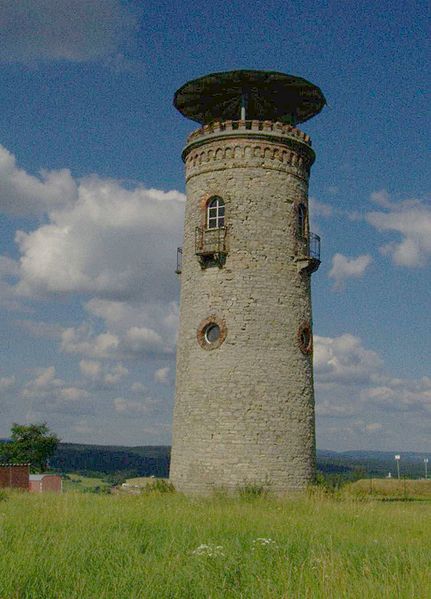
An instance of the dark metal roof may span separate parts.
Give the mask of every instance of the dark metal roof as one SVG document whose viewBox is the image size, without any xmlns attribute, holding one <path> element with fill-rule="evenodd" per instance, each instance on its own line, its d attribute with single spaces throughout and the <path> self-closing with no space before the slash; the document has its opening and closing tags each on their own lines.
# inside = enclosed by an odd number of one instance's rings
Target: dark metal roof
<svg viewBox="0 0 431 599">
<path fill-rule="evenodd" d="M 284 122 L 292 122 L 292 114 L 296 123 L 304 122 L 320 112 L 326 103 L 325 97 L 319 87 L 300 77 L 271 71 L 245 70 L 239 70 L 211 74 L 188 82 L 175 92 L 174 105 L 185 117 L 203 124 L 215 121 L 238 120 L 240 116 L 242 99 L 246 97 L 246 120 L 266 120 Z"/>
</svg>

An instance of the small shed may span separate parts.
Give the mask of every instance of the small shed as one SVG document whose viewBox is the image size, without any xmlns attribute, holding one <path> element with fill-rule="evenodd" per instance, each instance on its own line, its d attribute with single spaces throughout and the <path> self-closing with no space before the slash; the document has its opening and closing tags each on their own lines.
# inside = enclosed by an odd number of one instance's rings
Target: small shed
<svg viewBox="0 0 431 599">
<path fill-rule="evenodd" d="M 29 489 L 29 476 L 30 464 L 14 464 L 8 463 L 6 464 L 0 464 L 0 488 L 16 488 L 28 491 Z"/>
<path fill-rule="evenodd" d="M 48 474 L 38 474 L 30 475 L 29 479 L 30 487 L 30 492 L 37 493 L 51 492 L 56 493 L 62 493 L 62 481 L 61 476 L 54 474 Z"/>
</svg>

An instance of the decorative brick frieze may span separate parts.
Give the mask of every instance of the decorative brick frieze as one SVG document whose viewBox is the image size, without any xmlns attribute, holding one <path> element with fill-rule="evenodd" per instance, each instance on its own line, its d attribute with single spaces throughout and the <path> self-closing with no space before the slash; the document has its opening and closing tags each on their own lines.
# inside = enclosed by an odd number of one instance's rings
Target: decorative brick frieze
<svg viewBox="0 0 431 599">
<path fill-rule="evenodd" d="M 187 145 L 183 152 L 183 157 L 186 167 L 186 180 L 199 174 L 225 168 L 249 168 L 253 166 L 270 170 L 277 170 L 289 173 L 308 181 L 310 169 L 315 157 L 314 152 L 311 147 L 298 139 L 290 137 L 256 137 L 254 131 L 246 131 L 234 130 L 222 137 L 211 135 L 202 137 L 197 141 L 193 141 Z"/>
</svg>

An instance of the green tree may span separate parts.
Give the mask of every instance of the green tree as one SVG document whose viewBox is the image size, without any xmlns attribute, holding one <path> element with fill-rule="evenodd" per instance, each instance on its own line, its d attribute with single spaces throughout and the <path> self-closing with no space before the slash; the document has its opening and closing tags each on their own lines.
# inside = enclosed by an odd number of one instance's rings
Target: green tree
<svg viewBox="0 0 431 599">
<path fill-rule="evenodd" d="M 11 428 L 10 442 L 4 443 L 1 449 L 2 456 L 2 460 L 11 463 L 30 463 L 32 471 L 46 472 L 48 459 L 55 451 L 60 440 L 55 434 L 51 432 L 46 423 L 33 424 L 27 425 L 20 425 L 15 422 Z"/>
</svg>

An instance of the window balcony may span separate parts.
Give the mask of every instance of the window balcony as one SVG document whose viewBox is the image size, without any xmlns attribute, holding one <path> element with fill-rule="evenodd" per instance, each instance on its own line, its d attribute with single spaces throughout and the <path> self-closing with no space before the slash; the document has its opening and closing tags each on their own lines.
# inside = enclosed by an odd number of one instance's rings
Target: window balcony
<svg viewBox="0 0 431 599">
<path fill-rule="evenodd" d="M 202 268 L 207 268 L 213 266 L 217 266 L 220 268 L 224 265 L 228 251 L 227 241 L 228 241 L 228 227 L 212 228 L 206 228 L 196 227 L 195 232 L 195 253 L 199 261 Z"/>
<path fill-rule="evenodd" d="M 182 271 L 182 257 L 183 253 L 182 251 L 182 247 L 178 247 L 177 250 L 177 263 L 175 273 L 178 275 L 180 275 Z"/>
<path fill-rule="evenodd" d="M 320 236 L 314 233 L 310 232 L 304 242 L 304 254 L 296 257 L 295 260 L 298 270 L 299 271 L 306 271 L 309 275 L 318 270 L 321 263 L 320 256 Z"/>
</svg>

